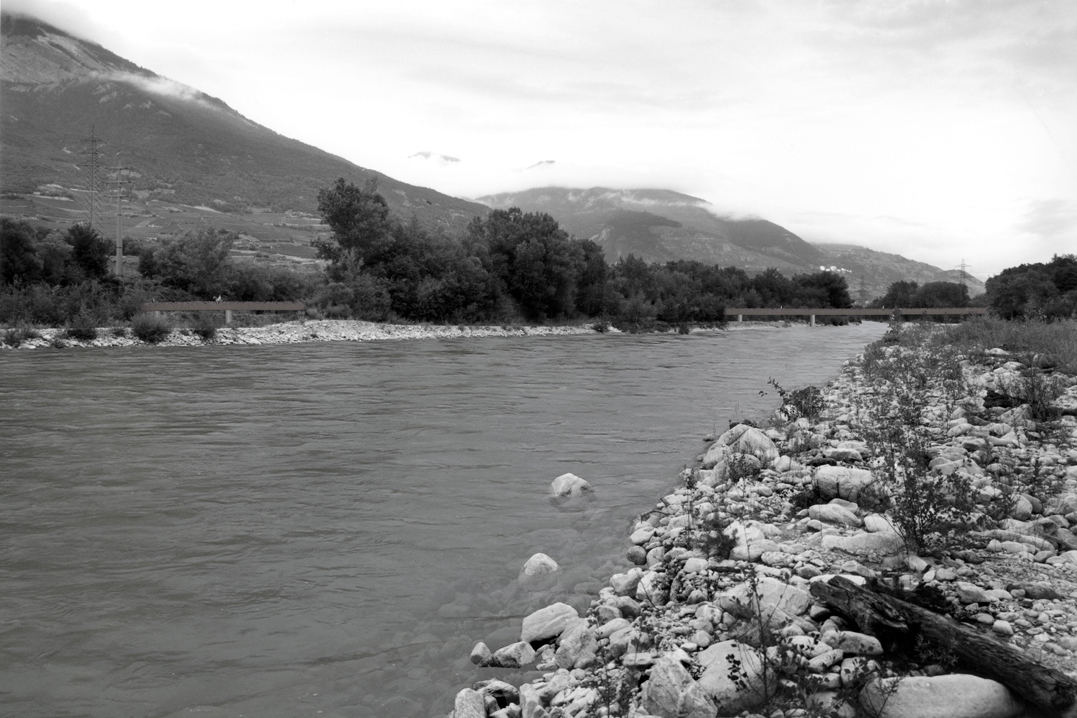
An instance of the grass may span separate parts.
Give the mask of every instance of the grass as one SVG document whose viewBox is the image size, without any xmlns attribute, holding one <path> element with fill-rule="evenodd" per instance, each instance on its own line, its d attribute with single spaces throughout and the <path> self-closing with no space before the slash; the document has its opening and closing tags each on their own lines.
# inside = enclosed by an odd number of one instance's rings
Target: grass
<svg viewBox="0 0 1077 718">
<path fill-rule="evenodd" d="M 991 318 L 978 318 L 957 324 L 943 327 L 934 341 L 948 343 L 961 353 L 973 354 L 982 353 L 991 348 L 1001 348 L 1030 360 L 1036 355 L 1040 355 L 1044 361 L 1069 374 L 1077 374 L 1077 320 L 1070 319 L 1047 323 L 1038 321 L 1008 321 Z"/>
</svg>

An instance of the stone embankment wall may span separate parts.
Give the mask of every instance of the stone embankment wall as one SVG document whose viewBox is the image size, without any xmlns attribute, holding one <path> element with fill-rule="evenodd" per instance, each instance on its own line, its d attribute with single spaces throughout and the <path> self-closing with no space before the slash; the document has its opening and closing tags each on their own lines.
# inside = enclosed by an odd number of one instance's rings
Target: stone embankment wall
<svg viewBox="0 0 1077 718">
<path fill-rule="evenodd" d="M 880 464 L 858 429 L 869 389 L 858 362 L 850 362 L 824 392 L 826 407 L 819 420 L 774 421 L 768 429 L 737 425 L 715 440 L 695 470 L 684 472 L 684 483 L 636 521 L 630 535 L 625 571 L 612 576 L 585 616 L 559 602 L 523 618 L 519 642 L 494 649 L 479 643 L 470 656 L 477 665 L 541 671 L 541 677 L 517 687 L 496 679 L 480 681 L 458 692 L 450 715 L 459 718 L 557 718 L 624 715 L 687 718 L 741 715 L 782 716 L 937 716 L 977 718 L 1042 715 L 1015 686 L 960 672 L 944 646 L 914 645 L 897 654 L 895 647 L 818 599 L 811 585 L 838 575 L 867 587 L 886 585 L 909 596 L 919 596 L 970 629 L 977 630 L 1038 671 L 1069 681 L 1077 678 L 1077 422 L 1071 414 L 1047 424 L 1031 420 L 1028 407 L 985 408 L 986 394 L 1010 385 L 1023 367 L 999 349 L 964 367 L 970 397 L 958 409 L 937 406 L 929 431 L 932 475 L 960 472 L 978 501 L 987 502 L 1005 485 L 1051 486 L 1050 495 L 1012 494 L 1006 515 L 963 537 L 960 548 L 925 557 L 911 554 L 892 514 L 877 511 Z M 563 497 L 590 491 L 585 480 L 566 474 L 550 488 Z M 540 553 L 522 570 L 522 577 L 559 570 L 554 560 Z M 1055 408 L 1077 409 L 1077 377 L 1063 377 L 1068 386 Z"/>
</svg>

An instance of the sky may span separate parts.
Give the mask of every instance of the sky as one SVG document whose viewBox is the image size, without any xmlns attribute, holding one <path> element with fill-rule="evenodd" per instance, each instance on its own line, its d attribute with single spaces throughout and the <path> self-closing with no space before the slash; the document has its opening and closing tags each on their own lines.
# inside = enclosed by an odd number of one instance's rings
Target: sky
<svg viewBox="0 0 1077 718">
<path fill-rule="evenodd" d="M 1077 3 L 1072 0 L 556 0 L 294 0 L 153 2 L 122 0 L 1 0 L 4 10 L 27 11 L 159 74 L 212 95 L 262 125 L 398 179 L 466 198 L 542 186 L 672 189 L 705 199 L 718 214 L 763 216 L 811 242 L 854 243 L 950 269 L 964 263 L 981 279 L 1022 262 L 1048 262 L 1053 254 L 1077 253 Z"/>
</svg>

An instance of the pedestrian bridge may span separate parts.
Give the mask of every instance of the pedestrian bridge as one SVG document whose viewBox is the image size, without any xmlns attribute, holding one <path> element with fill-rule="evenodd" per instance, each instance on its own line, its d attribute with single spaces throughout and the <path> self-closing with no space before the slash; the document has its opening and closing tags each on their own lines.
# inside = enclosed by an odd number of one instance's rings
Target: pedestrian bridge
<svg viewBox="0 0 1077 718">
<path fill-rule="evenodd" d="M 304 312 L 306 303 L 300 302 L 254 302 L 232 301 L 189 301 L 187 302 L 146 302 L 141 305 L 141 311 L 146 312 L 184 312 L 225 311 L 225 323 L 229 325 L 232 321 L 232 312 L 237 311 Z"/>
<path fill-rule="evenodd" d="M 727 319 L 735 315 L 741 323 L 745 316 L 756 317 L 810 316 L 810 325 L 815 326 L 816 316 L 878 316 L 905 319 L 938 315 L 984 315 L 987 310 L 983 307 L 916 308 L 848 308 L 844 309 L 828 308 L 746 308 L 726 307 L 725 312 Z"/>
</svg>

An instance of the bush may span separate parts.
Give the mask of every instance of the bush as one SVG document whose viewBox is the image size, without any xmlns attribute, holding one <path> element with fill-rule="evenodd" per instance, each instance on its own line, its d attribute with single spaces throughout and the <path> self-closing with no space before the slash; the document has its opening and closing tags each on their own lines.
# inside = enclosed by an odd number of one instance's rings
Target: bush
<svg viewBox="0 0 1077 718">
<path fill-rule="evenodd" d="M 89 313 L 85 311 L 81 311 L 73 317 L 65 332 L 67 338 L 83 341 L 94 341 L 98 336 L 98 331 L 93 316 Z"/>
<path fill-rule="evenodd" d="M 131 328 L 136 338 L 147 343 L 155 344 L 165 339 L 172 330 L 167 320 L 157 314 L 144 314 L 134 316 Z"/>
<path fill-rule="evenodd" d="M 802 417 L 813 421 L 817 419 L 825 408 L 825 402 L 819 387 L 809 386 L 789 392 L 774 379 L 770 378 L 768 382 L 777 392 L 782 400 L 782 406 L 776 411 L 784 420 L 792 421 Z M 760 391 L 760 396 L 766 396 L 766 391 Z"/>
<path fill-rule="evenodd" d="M 192 331 L 204 341 L 211 341 L 216 338 L 218 328 L 215 313 L 201 312 L 197 315 Z"/>
<path fill-rule="evenodd" d="M 34 339 L 41 338 L 41 334 L 35 329 L 27 325 L 19 325 L 5 330 L 0 338 L 1 343 L 17 348 L 24 342 L 30 339 Z"/>
</svg>

